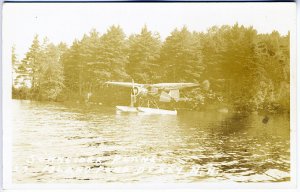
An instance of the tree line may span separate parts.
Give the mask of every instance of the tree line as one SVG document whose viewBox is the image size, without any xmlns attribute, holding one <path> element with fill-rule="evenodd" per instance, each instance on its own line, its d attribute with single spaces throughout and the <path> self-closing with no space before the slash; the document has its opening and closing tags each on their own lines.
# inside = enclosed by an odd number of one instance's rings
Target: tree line
<svg viewBox="0 0 300 192">
<path fill-rule="evenodd" d="M 189 31 L 187 27 L 175 28 L 163 42 L 159 34 L 152 32 L 145 26 L 141 29 L 140 33 L 131 35 L 127 37 L 120 26 L 112 25 L 103 35 L 93 29 L 79 40 L 75 39 L 69 48 L 64 42 L 55 45 L 46 38 L 41 43 L 37 34 L 34 38 L 31 46 L 23 59 L 18 61 L 15 52 L 15 48 L 12 49 L 12 62 L 14 70 L 17 75 L 14 79 L 13 98 L 22 99 L 57 101 L 86 101 L 89 94 L 89 101 L 111 105 L 117 102 L 127 103 L 129 95 L 127 89 L 108 87 L 103 84 L 107 81 L 133 81 L 141 83 L 178 82 L 195 82 L 200 83 L 201 87 L 181 92 L 187 97 L 192 99 L 179 105 L 191 109 L 200 110 L 210 105 L 230 106 L 239 111 L 252 111 L 289 112 L 290 60 L 290 33 L 284 36 L 276 31 L 268 34 L 260 34 L 252 27 L 235 24 L 236 25 L 213 26 L 205 32 Z M 29 82 L 29 86 L 23 82 Z"/>
</svg>

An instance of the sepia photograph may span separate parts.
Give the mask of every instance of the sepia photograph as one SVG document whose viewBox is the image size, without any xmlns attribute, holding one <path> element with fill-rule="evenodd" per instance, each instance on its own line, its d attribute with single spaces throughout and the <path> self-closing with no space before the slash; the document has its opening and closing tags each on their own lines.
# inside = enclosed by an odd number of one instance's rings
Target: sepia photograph
<svg viewBox="0 0 300 192">
<path fill-rule="evenodd" d="M 295 180 L 296 114 L 295 88 L 296 74 L 295 52 L 296 6 L 295 2 L 281 3 L 166 3 L 119 3 L 17 3 L 9 2 L 3 4 L 3 65 L 3 129 L 4 183 L 7 187 L 28 185 L 79 184 L 84 186 L 92 184 L 154 184 L 208 184 L 221 186 L 232 183 L 240 185 L 247 184 L 276 184 L 281 187 L 291 187 Z"/>
</svg>

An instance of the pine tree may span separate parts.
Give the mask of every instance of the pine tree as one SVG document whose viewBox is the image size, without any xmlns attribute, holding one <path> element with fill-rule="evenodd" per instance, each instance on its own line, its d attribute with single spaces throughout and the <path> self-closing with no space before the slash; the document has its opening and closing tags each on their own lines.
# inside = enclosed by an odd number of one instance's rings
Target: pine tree
<svg viewBox="0 0 300 192">
<path fill-rule="evenodd" d="M 31 88 L 33 95 L 37 95 L 39 91 L 40 79 L 39 80 L 40 75 L 41 65 L 42 54 L 41 47 L 39 40 L 38 35 L 35 35 L 31 46 L 29 50 L 26 54 L 26 56 L 22 61 L 22 66 L 21 66 L 23 73 L 27 73 L 29 76 L 31 80 Z"/>
<path fill-rule="evenodd" d="M 11 56 L 12 72 L 12 77 L 13 87 L 17 85 L 18 81 L 17 74 L 18 76 L 19 61 L 18 63 L 17 57 L 15 51 L 16 47 L 15 49 L 15 45 L 12 46 Z"/>
<path fill-rule="evenodd" d="M 83 65 L 84 69 L 82 72 L 82 78 L 81 78 L 84 83 L 84 89 L 88 92 L 92 92 L 94 88 L 98 87 L 99 83 L 98 78 L 96 71 L 100 69 L 99 68 L 98 62 L 99 63 L 98 57 L 100 46 L 100 34 L 94 29 L 92 29 L 89 34 L 90 35 L 84 35 L 83 40 L 82 38 L 80 46 L 81 52 L 80 54 L 82 58 L 82 67 Z"/>
<path fill-rule="evenodd" d="M 60 51 L 58 47 L 57 47 L 53 44 L 49 44 L 45 47 L 44 54 L 44 59 L 42 63 L 41 70 L 40 84 L 41 96 L 43 99 L 50 100 L 56 100 L 57 98 L 60 94 L 64 86 L 63 81 L 64 83 L 63 68 L 63 67 L 60 61 L 61 52 Z"/>
<path fill-rule="evenodd" d="M 69 98 L 69 96 L 75 96 L 81 95 L 82 82 L 81 79 L 83 67 L 81 67 L 82 63 L 82 61 L 80 43 L 78 40 L 74 40 L 74 41 L 71 47 L 64 52 L 61 57 L 60 62 L 62 63 L 64 75 L 64 86 L 65 84 L 64 91 L 65 93 L 67 98 Z"/>
<path fill-rule="evenodd" d="M 129 77 L 125 70 L 125 67 L 128 62 L 128 51 L 127 40 L 125 39 L 125 35 L 123 31 L 120 26 L 114 26 L 114 25 L 109 28 L 107 32 L 101 36 L 101 43 L 99 51 L 97 60 L 98 60 L 96 73 L 98 78 L 97 81 L 102 82 L 109 80 L 124 80 L 129 78 Z"/>
<path fill-rule="evenodd" d="M 198 43 L 194 38 L 192 33 L 188 31 L 187 27 L 183 27 L 180 31 L 176 29 L 172 32 L 170 36 L 167 37 L 162 47 L 160 57 L 161 57 L 160 61 L 163 67 L 163 74 L 165 81 L 174 82 L 183 82 L 187 81 L 192 82 L 197 82 L 199 79 L 204 69 L 202 61 L 202 55 Z"/>
<path fill-rule="evenodd" d="M 158 79 L 157 75 L 159 70 L 160 70 L 158 61 L 160 54 L 161 43 L 160 38 L 158 34 L 153 34 L 148 30 L 146 26 L 144 26 L 141 31 L 141 33 L 136 35 L 132 35 L 129 39 L 129 62 L 127 66 L 127 71 L 130 76 L 136 81 L 143 83 L 152 83 Z"/>
</svg>

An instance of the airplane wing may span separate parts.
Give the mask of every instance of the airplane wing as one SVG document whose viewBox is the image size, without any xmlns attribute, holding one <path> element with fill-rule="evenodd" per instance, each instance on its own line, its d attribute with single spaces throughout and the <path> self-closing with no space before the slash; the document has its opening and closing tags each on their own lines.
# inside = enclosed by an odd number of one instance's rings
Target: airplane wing
<svg viewBox="0 0 300 192">
<path fill-rule="evenodd" d="M 109 82 L 105 82 L 105 84 L 112 85 L 120 86 L 123 87 L 127 87 L 132 88 L 133 86 L 136 87 L 143 87 L 144 85 L 145 84 L 141 84 L 130 82 L 113 82 L 107 81 Z"/>
<path fill-rule="evenodd" d="M 159 84 L 155 84 L 149 85 L 150 87 L 159 89 L 170 90 L 179 90 L 184 88 L 195 87 L 200 86 L 200 84 L 194 83 L 157 83 Z"/>
<path fill-rule="evenodd" d="M 113 85 L 130 88 L 134 87 L 138 87 L 151 88 L 151 90 L 155 90 L 156 92 L 159 90 L 179 90 L 184 88 L 195 87 L 200 86 L 200 84 L 194 83 L 166 83 L 148 84 L 140 84 L 132 82 L 113 82 L 109 81 L 104 84 Z"/>
</svg>

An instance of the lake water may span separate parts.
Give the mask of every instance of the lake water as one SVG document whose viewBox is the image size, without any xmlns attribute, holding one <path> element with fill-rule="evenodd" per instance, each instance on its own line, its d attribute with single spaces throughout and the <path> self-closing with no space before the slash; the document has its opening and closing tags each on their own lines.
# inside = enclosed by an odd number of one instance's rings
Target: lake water
<svg viewBox="0 0 300 192">
<path fill-rule="evenodd" d="M 269 120 L 266 124 L 262 122 L 264 117 L 256 114 L 245 116 L 238 114 L 211 112 L 199 112 L 179 111 L 178 116 L 158 115 L 124 114 L 116 114 L 115 109 L 96 105 L 70 105 L 59 103 L 19 101 L 13 100 L 13 182 L 18 183 L 95 183 L 120 182 L 210 182 L 226 181 L 247 182 L 281 182 L 290 180 L 290 132 L 288 115 L 269 116 Z"/>
</svg>

